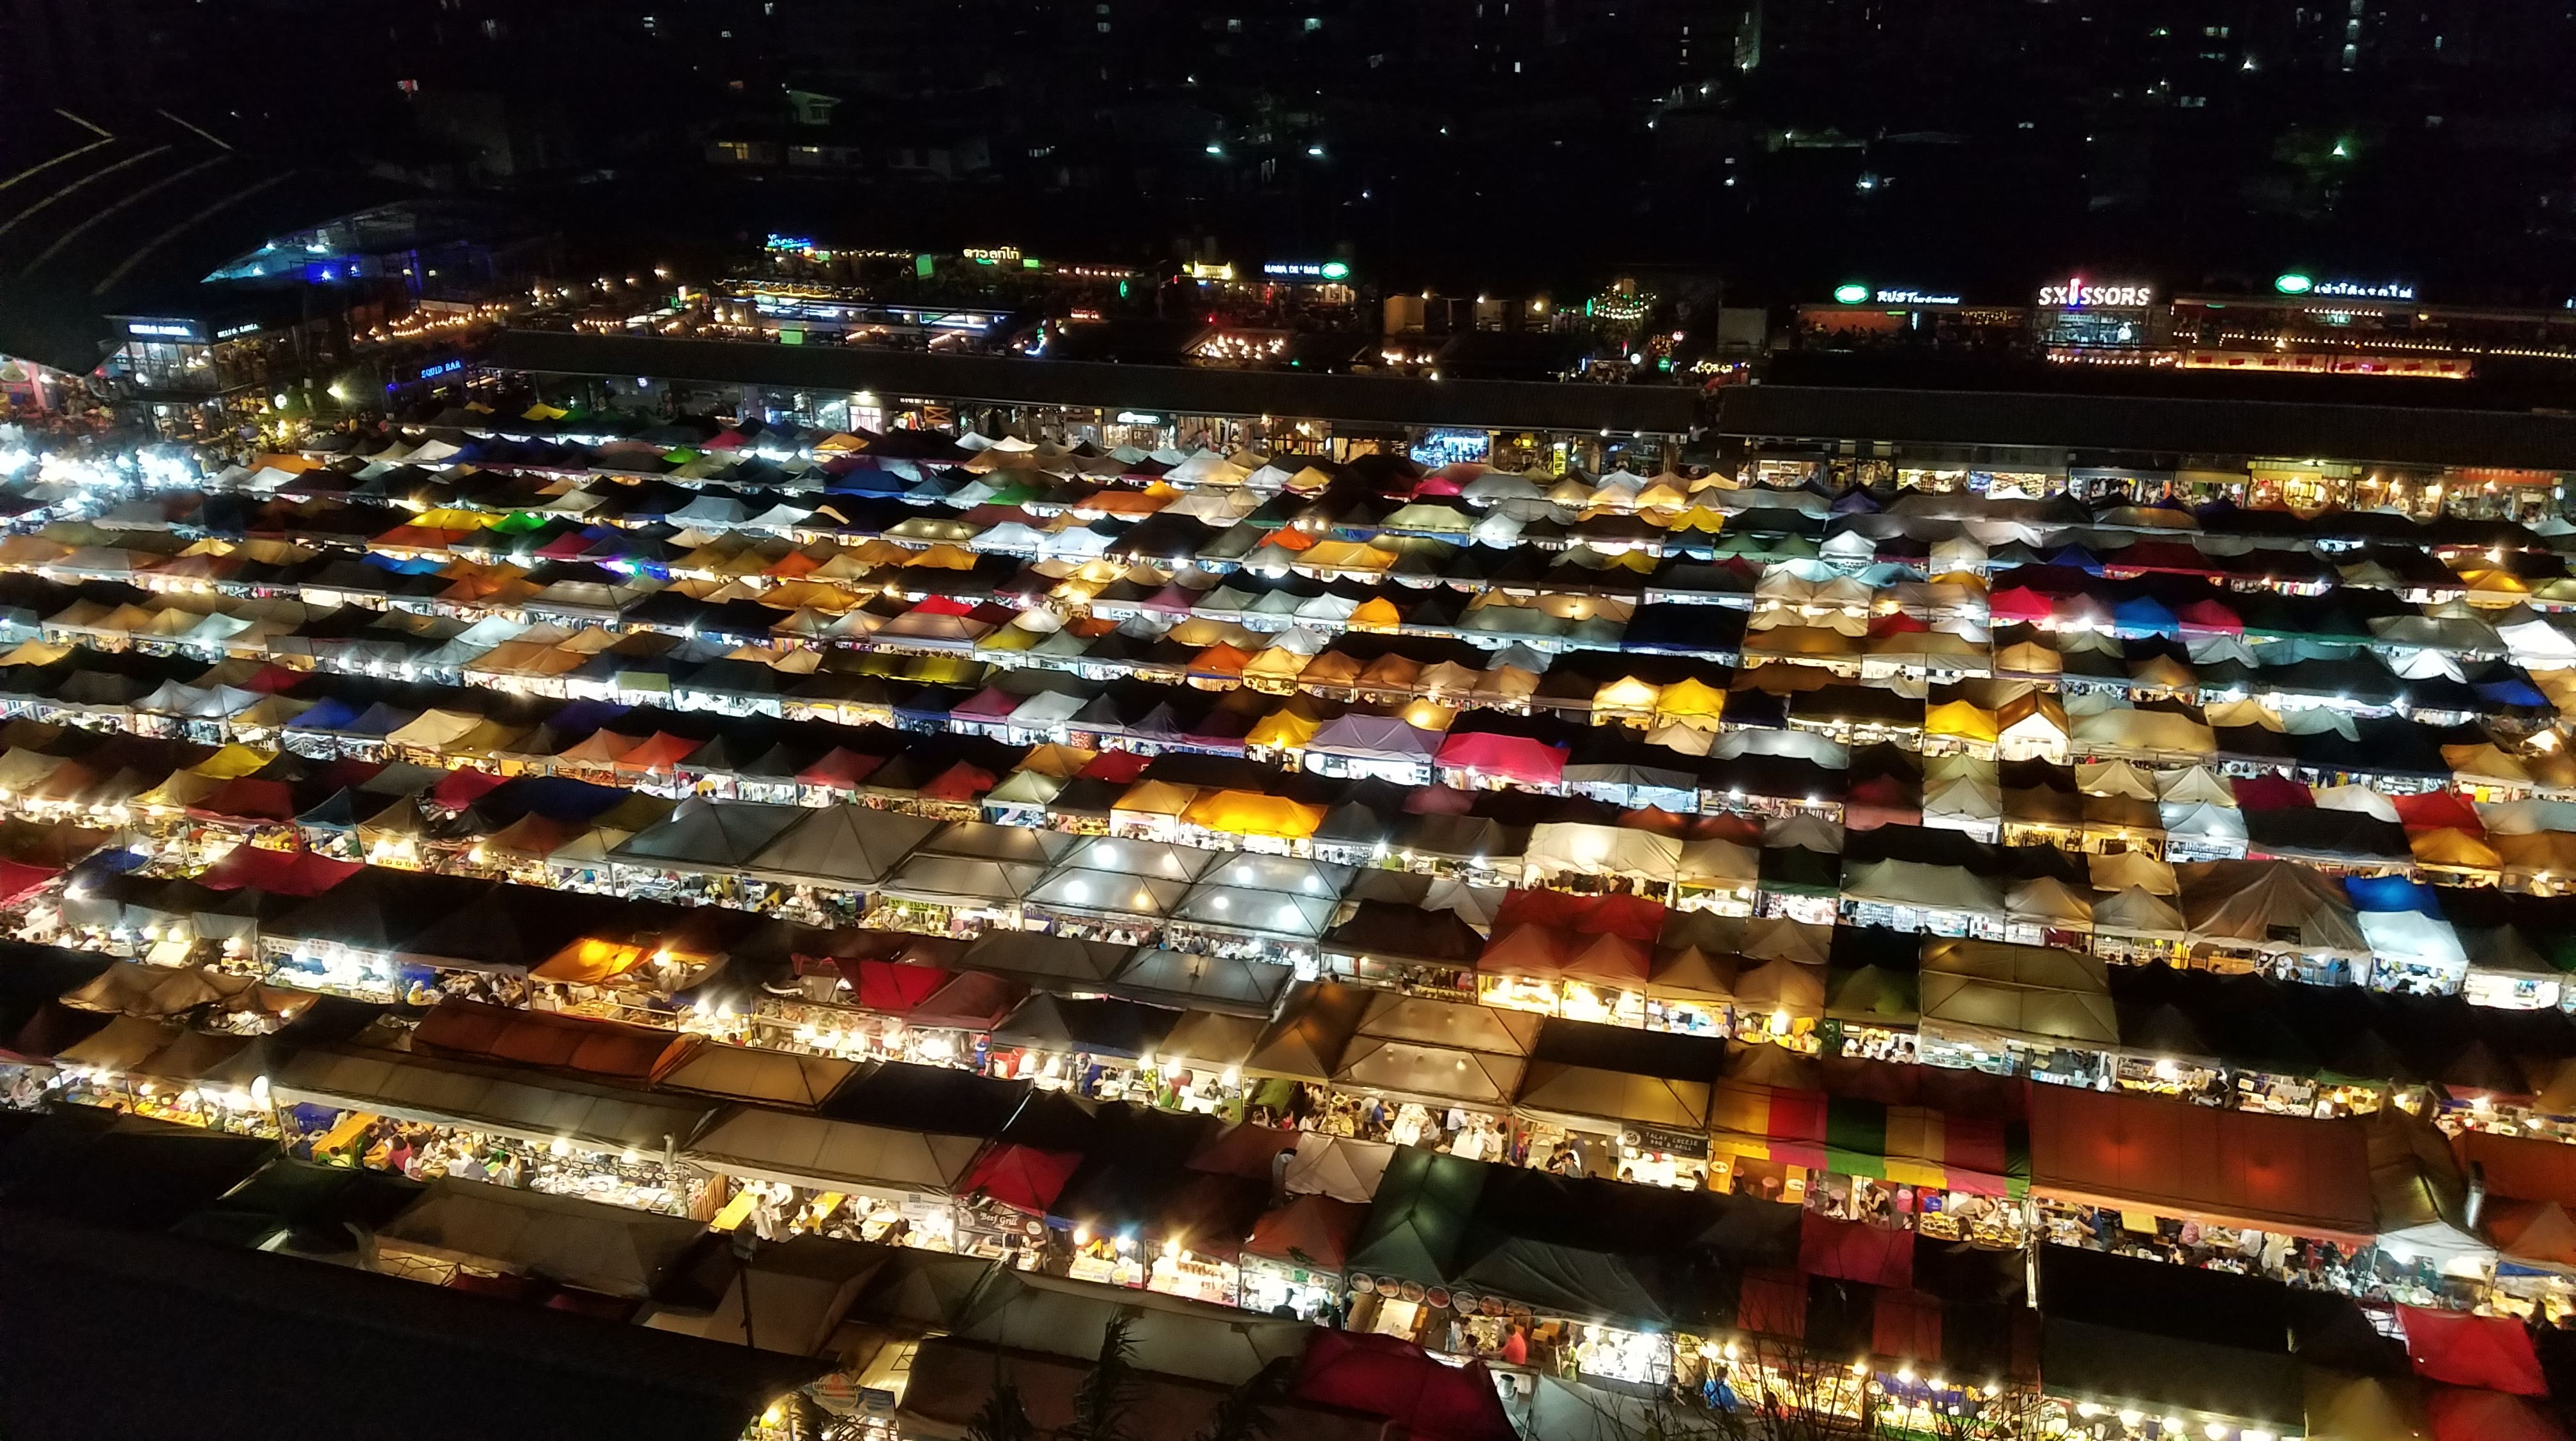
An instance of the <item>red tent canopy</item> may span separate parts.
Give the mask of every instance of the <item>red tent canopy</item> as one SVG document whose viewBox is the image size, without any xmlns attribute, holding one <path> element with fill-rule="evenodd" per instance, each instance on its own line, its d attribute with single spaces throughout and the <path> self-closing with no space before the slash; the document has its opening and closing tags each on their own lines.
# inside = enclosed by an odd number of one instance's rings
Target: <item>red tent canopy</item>
<svg viewBox="0 0 2576 1441">
<path fill-rule="evenodd" d="M 318 895 L 365 869 L 360 863 L 336 861 L 302 849 L 284 851 L 242 845 L 227 854 L 196 879 L 209 889 L 227 891 L 251 886 L 275 894 L 303 897 Z"/>
<path fill-rule="evenodd" d="M 1078 778 L 1099 780 L 1115 785 L 1132 784 L 1149 764 L 1148 758 L 1133 751 L 1111 749 L 1101 751 L 1082 767 L 1078 774 Z"/>
<path fill-rule="evenodd" d="M 1295 1395 L 1301 1400 L 1350 1409 L 1396 1422 L 1419 1441 L 1517 1441 L 1517 1435 L 1502 1406 L 1490 1374 L 1481 1361 L 1454 1368 L 1432 1358 L 1418 1346 L 1395 1337 L 1318 1328 L 1311 1336 L 1297 1376 Z"/>
<path fill-rule="evenodd" d="M 1768 1268 L 1747 1270 L 1740 1287 L 1736 1322 L 1738 1329 L 1779 1337 L 1803 1339 L 1808 1288 L 1804 1273 Z"/>
<path fill-rule="evenodd" d="M 2367 1141 L 2361 1123 L 2215 1109 L 2181 1101 L 2038 1085 L 2028 1091 L 2032 1190 L 2072 1202 L 2369 1245 L 2377 1238 Z"/>
<path fill-rule="evenodd" d="M 704 745 L 705 741 L 657 731 L 654 735 L 621 754 L 613 761 L 616 771 L 641 773 L 672 770 L 689 755 Z"/>
<path fill-rule="evenodd" d="M 970 801 L 997 785 L 997 778 L 987 771 L 962 761 L 953 765 L 923 785 L 917 793 L 921 799 L 959 802 Z"/>
<path fill-rule="evenodd" d="M 485 794 L 503 784 L 506 778 L 499 775 L 472 769 L 462 769 L 450 773 L 429 792 L 429 798 L 434 805 L 447 810 L 462 810 Z"/>
<path fill-rule="evenodd" d="M 1481 732 L 1448 735 L 1434 761 L 1439 768 L 1467 770 L 1483 775 L 1501 776 L 1521 784 L 1552 785 L 1561 780 L 1568 752 L 1532 738 Z"/>
<path fill-rule="evenodd" d="M 266 694 L 274 694 L 288 690 L 310 678 L 310 673 L 294 670 L 272 662 L 264 665 L 260 670 L 241 684 L 241 688 Z"/>
<path fill-rule="evenodd" d="M 1872 1351 L 1875 1355 L 1905 1358 L 1936 1363 L 1942 1358 L 1942 1311 L 1939 1297 L 1921 1291 L 1886 1289 L 1875 1293 Z"/>
<path fill-rule="evenodd" d="M 2531 1201 L 2552 1201 L 2576 1207 L 2576 1148 L 2560 1143 L 2468 1129 L 2452 1141 L 2464 1170 L 2473 1164 L 2483 1170 L 2487 1189 L 2496 1196 Z"/>
<path fill-rule="evenodd" d="M 1877 1228 L 1864 1223 L 1835 1220 L 1811 1209 L 1802 1213 L 1799 1270 L 1809 1275 L 1902 1289 L 1911 1287 L 1914 1236 L 1910 1230 Z"/>
<path fill-rule="evenodd" d="M 2548 1387 L 2528 1331 L 2520 1320 L 2400 1305 L 2397 1309 L 2410 1361 L 2418 1374 L 2433 1381 L 2529 1396 L 2547 1396 Z"/>
<path fill-rule="evenodd" d="M 837 747 L 798 773 L 796 779 L 801 784 L 856 791 L 884 761 L 884 757 Z"/>
<path fill-rule="evenodd" d="M 61 872 L 52 867 L 28 864 L 0 858 L 0 906 L 13 905 L 52 880 Z"/>
<path fill-rule="evenodd" d="M 1485 973 L 1554 977 L 1562 969 L 1571 937 L 1560 927 L 1524 922 L 1508 925 L 1498 924 L 1477 961 L 1476 969 Z"/>
<path fill-rule="evenodd" d="M 2471 802 L 2457 791 L 2436 790 L 2422 793 L 2389 796 L 2402 824 L 2410 831 L 2449 828 L 2459 829 L 2473 836 L 2484 836 L 2482 820 Z"/>
<path fill-rule="evenodd" d="M 2437 1387 L 2427 1388 L 2423 1404 L 2434 1441 L 2566 1441 L 2566 1434 L 2541 1408 L 2517 1396 L 2490 1390 Z"/>
<path fill-rule="evenodd" d="M 835 958 L 834 964 L 854 990 L 854 1003 L 864 1009 L 899 1016 L 908 1016 L 953 980 L 954 973 L 943 968 L 867 958 Z"/>
<path fill-rule="evenodd" d="M 930 595 L 912 608 L 912 613 L 949 616 L 963 616 L 971 614 L 975 608 L 974 603 L 943 595 Z"/>
<path fill-rule="evenodd" d="M 1350 1245 L 1368 1216 L 1368 1205 L 1338 1200 L 1322 1194 L 1308 1194 L 1261 1215 L 1241 1249 L 1244 1255 L 1264 1257 L 1310 1268 L 1338 1272 L 1346 1265 Z"/>
<path fill-rule="evenodd" d="M 963 972 L 919 1005 L 907 1019 L 916 1026 L 988 1032 L 1015 1009 L 1028 991 L 1016 982 L 980 972 Z"/>
<path fill-rule="evenodd" d="M 1574 929 L 1585 934 L 1612 935 L 1650 944 L 1658 938 L 1665 923 L 1667 908 L 1663 903 L 1638 895 L 1612 894 L 1592 899 L 1572 922 Z"/>
<path fill-rule="evenodd" d="M 1988 606 L 1990 618 L 1998 623 L 2042 621 L 2051 617 L 2054 609 L 2049 598 L 2027 587 L 2014 586 L 1990 594 Z"/>
<path fill-rule="evenodd" d="M 2231 779 L 2230 787 L 2239 807 L 2251 810 L 2314 807 L 2314 797 L 2310 788 L 2302 783 L 2276 774 Z"/>
<path fill-rule="evenodd" d="M 2242 635 L 2244 628 L 2241 619 L 2230 609 L 2214 600 L 2203 599 L 2181 607 L 2175 613 L 2183 631 L 2235 635 Z"/>
<path fill-rule="evenodd" d="M 1516 889 L 1506 893 L 1495 914 L 1494 931 L 1498 934 L 1507 927 L 1524 922 L 1551 927 L 1571 927 L 1588 909 L 1586 899 L 1567 892 L 1545 889 Z"/>
<path fill-rule="evenodd" d="M 980 1194 L 994 1202 L 1029 1215 L 1044 1217 L 1084 1158 L 1079 1154 L 1047 1151 L 1011 1143 L 996 1143 L 985 1151 L 958 1186 L 958 1195 Z"/>
</svg>

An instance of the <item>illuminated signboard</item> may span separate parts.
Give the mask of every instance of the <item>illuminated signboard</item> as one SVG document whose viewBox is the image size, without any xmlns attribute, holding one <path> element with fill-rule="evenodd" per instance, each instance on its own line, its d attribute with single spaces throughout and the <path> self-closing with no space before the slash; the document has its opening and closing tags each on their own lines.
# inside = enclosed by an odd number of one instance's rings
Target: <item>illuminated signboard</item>
<svg viewBox="0 0 2576 1441">
<path fill-rule="evenodd" d="M 1205 281 L 1233 281 L 1235 268 L 1229 263 L 1189 262 L 1185 272 L 1190 279 Z"/>
<path fill-rule="evenodd" d="M 217 333 L 217 340 L 227 340 L 257 333 L 262 329 L 261 325 L 254 323 L 246 323 L 220 329 Z"/>
<path fill-rule="evenodd" d="M 419 372 L 420 379 L 426 380 L 459 372 L 463 369 L 462 359 L 452 359 L 424 367 Z"/>
<path fill-rule="evenodd" d="M 1117 423 L 1128 425 L 1158 426 L 1163 424 L 1163 418 L 1157 414 L 1133 411 L 1120 411 L 1116 417 Z"/>
<path fill-rule="evenodd" d="M 130 336 L 147 338 L 193 340 L 199 338 L 195 324 L 187 322 L 141 321 L 129 321 L 127 327 Z"/>
<path fill-rule="evenodd" d="M 1265 262 L 1262 273 L 1267 277 L 1285 279 L 1317 279 L 1329 281 L 1341 281 L 1350 275 L 1350 265 L 1338 260 L 1317 262 Z"/>
<path fill-rule="evenodd" d="M 1906 306 L 1933 305 L 1954 305 L 1960 303 L 1960 296 L 1899 287 L 1880 287 L 1855 282 L 1839 285 L 1833 293 L 1834 300 L 1845 305 L 1872 304 Z"/>
<path fill-rule="evenodd" d="M 766 238 L 764 248 L 776 252 L 811 252 L 817 247 L 811 238 L 786 236 L 771 232 Z"/>
<path fill-rule="evenodd" d="M 1487 431 L 1453 428 L 1438 428 L 1429 431 L 1410 447 L 1409 457 L 1418 463 L 1435 466 L 1485 460 L 1491 451 L 1491 436 Z"/>
<path fill-rule="evenodd" d="M 1022 253 L 1017 247 L 998 247 L 1000 248 L 967 249 L 962 252 L 963 257 L 978 264 L 994 265 L 999 264 L 1017 264 L 1023 259 Z"/>
<path fill-rule="evenodd" d="M 2298 272 L 2289 272 L 2276 277 L 2274 285 L 2277 292 L 2286 295 L 2347 299 L 2410 301 L 2416 299 L 2416 289 L 2411 283 L 2399 282 L 2368 283 L 2342 279 L 2320 280 Z"/>
<path fill-rule="evenodd" d="M 2096 284 L 2076 275 L 2063 283 L 2043 286 L 2038 293 L 2037 304 L 2041 306 L 2068 307 L 2106 306 L 2111 307 L 2145 307 L 2153 303 L 2153 288 L 2143 284 Z"/>
</svg>

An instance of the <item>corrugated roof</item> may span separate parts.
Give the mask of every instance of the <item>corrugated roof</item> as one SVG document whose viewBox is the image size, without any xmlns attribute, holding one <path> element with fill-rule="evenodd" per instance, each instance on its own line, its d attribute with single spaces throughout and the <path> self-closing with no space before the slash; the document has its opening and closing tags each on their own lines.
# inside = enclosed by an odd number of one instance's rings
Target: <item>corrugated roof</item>
<svg viewBox="0 0 2576 1441">
<path fill-rule="evenodd" d="M 0 130 L 0 351 L 75 372 L 87 372 L 102 358 L 111 335 L 106 318 L 194 284 L 220 266 L 276 235 L 320 223 L 392 197 L 395 188 L 380 180 L 237 149 L 213 134 L 165 116 L 124 113 L 92 119 L 57 111 Z"/>
</svg>

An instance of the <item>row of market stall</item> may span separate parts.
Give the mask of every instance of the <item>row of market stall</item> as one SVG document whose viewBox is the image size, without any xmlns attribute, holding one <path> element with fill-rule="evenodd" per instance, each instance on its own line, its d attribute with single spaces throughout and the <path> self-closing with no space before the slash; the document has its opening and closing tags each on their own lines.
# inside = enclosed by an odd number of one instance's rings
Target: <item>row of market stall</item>
<svg viewBox="0 0 2576 1441">
<path fill-rule="evenodd" d="M 503 1185 L 687 1218 L 619 1224 L 679 1241 L 714 1227 L 960 1253 L 1077 1282 L 1144 1289 L 1252 1311 L 1334 1316 L 1357 1329 L 1572 1381 L 1659 1389 L 1791 1369 L 1790 1356 L 1860 1354 L 1895 1385 L 1946 1375 L 2008 1378 L 2024 1288 L 2015 1250 L 1963 1248 L 1962 1198 L 1927 1175 L 1961 1168 L 1983 1146 L 1969 1112 L 2026 1105 L 2029 1207 L 2062 1245 L 2297 1280 L 2322 1295 L 2409 1286 L 2442 1303 L 2440 1271 L 2475 1249 L 2452 1222 L 2464 1183 L 2441 1140 L 2395 1112 L 2371 1122 L 2271 1122 L 2171 1102 L 2068 1090 L 1907 1092 L 1950 1111 L 1873 1102 L 1908 1069 L 1853 1063 L 1802 1124 L 1795 1094 L 1720 1081 L 1721 1106 L 1773 1133 L 1730 1141 L 1745 1164 L 1766 1147 L 1786 1168 L 1928 1203 L 1909 1227 L 1774 1201 L 1779 1189 L 1663 1191 L 1510 1168 L 1435 1150 L 1070 1099 L 1040 1087 L 895 1062 L 862 1065 L 678 1040 L 663 1032 L 445 1001 L 395 1050 L 318 1036 L 305 1016 L 268 1041 L 256 1076 L 200 1070 L 195 1090 L 241 1089 L 231 1108 L 263 1115 L 298 1155 L 429 1180 L 437 1197 L 388 1231 L 378 1264 L 452 1283 L 604 1293 L 634 1306 L 648 1281 L 621 1247 L 586 1250 L 587 1266 L 502 1267 L 455 1237 L 497 1224 L 427 1211 L 499 1207 L 540 1233 L 566 1225 L 566 1202 L 488 1194 Z M 2564 1308 L 2535 1225 L 2552 1203 L 2521 1203 L 2520 1257 L 2505 1273 L 2527 1310 Z M 2560 1184 L 2567 1170 L 2545 1144 L 2473 1137 L 2480 1164 L 2513 1175 L 2511 1194 Z M 2250 1388 L 2193 1417 L 2280 1425 L 2281 1391 Z M 60 1096 L 187 1118 L 178 1104 L 118 1099 L 85 1070 Z M 1846 1174 L 1795 1163 L 1869 1153 Z M 2123 1276 L 2131 1287 L 2161 1288 L 2153 1272 Z"/>
<path fill-rule="evenodd" d="M 1924 761 L 1889 747 L 1849 751 L 1840 817 L 1623 811 L 1605 801 L 1282 775 L 1240 758 L 1102 751 L 840 728 L 766 727 L 574 704 L 532 728 L 555 752 L 453 756 L 424 734 L 331 757 L 98 731 L 21 718 L 0 732 L 0 807 L 27 816 L 133 828 L 170 856 L 212 855 L 255 835 L 346 859 L 739 906 L 777 905 L 816 922 L 861 919 L 939 932 L 1028 927 L 1315 968 L 1346 908 L 1392 869 L 1478 887 L 1510 882 L 1718 913 L 2051 945 L 2121 960 L 2166 959 L 2318 979 L 2460 992 L 2488 1005 L 2552 1007 L 2564 998 L 2557 947 L 2530 939 L 2553 925 L 2576 807 L 2554 800 L 2474 802 L 2448 789 L 2393 797 L 2372 789 L 2098 763 Z M 1512 952 L 1541 979 L 1640 980 L 1638 958 L 1544 942 Z M 2195 817 L 2196 834 L 2147 844 L 2141 828 L 2146 807 Z M 2015 805 L 1988 830 L 1966 809 L 1980 795 Z M 2511 945 L 2472 946 L 2461 932 L 2521 928 Z M 291 690 L 328 681 L 280 670 Z"/>
<path fill-rule="evenodd" d="M 1587 544 L 1670 554 L 1712 552 L 1734 532 L 1749 532 L 1768 543 L 1720 550 L 1766 559 L 1872 560 L 1879 545 L 1938 572 L 2059 558 L 2136 575 L 2164 573 L 2305 583 L 2337 580 L 2365 559 L 2378 564 L 2361 583 L 2459 590 L 2458 572 L 2423 565 L 2429 551 L 2536 586 L 2564 573 L 2495 552 L 2531 548 L 2535 533 L 2510 523 L 2411 518 L 2391 512 L 2289 512 L 2129 499 L 2010 501 L 1969 493 L 1855 487 L 1745 485 L 1725 476 L 1526 476 L 1469 464 L 1425 472 L 1391 456 L 1360 456 L 1347 466 L 1315 458 L 939 448 L 917 433 L 867 438 L 857 449 L 778 458 L 694 447 L 532 451 L 488 429 L 508 420 L 487 416 L 464 428 L 416 434 L 322 467 L 312 457 L 266 456 L 214 478 L 223 487 L 290 498 L 401 501 L 469 530 L 491 526 L 493 515 L 575 520 L 627 528 L 657 523 L 778 535 L 881 535 L 905 516 L 880 503 L 953 510 L 965 523 L 904 537 L 958 543 L 991 534 L 1001 548 L 1041 549 L 1060 522 L 1165 521 L 1137 554 L 1190 554 L 1177 520 L 1266 532 L 1290 530 L 1354 541 L 1481 541 L 1501 546 Z M 525 524 L 494 540 L 496 549 L 526 555 L 549 543 L 518 539 L 539 527 Z M 2365 557 L 2337 552 L 2344 545 L 2381 544 Z"/>
<path fill-rule="evenodd" d="M 150 1233 L 176 1231 L 202 1256 L 229 1247 L 241 1264 L 195 1268 L 197 1287 L 296 1285 L 298 1303 L 398 1309 L 415 1326 L 505 1336 L 522 1351 L 506 1364 L 543 1375 L 556 1347 L 705 1373 L 714 1389 L 740 1387 L 693 1431 L 665 1412 L 655 1434 L 719 1436 L 751 1419 L 753 1436 L 953 1434 L 1008 1385 L 1040 1426 L 1071 1424 L 1073 1388 L 1113 1334 L 1129 1347 L 1121 1406 L 1128 1421 L 1183 1430 L 1210 1424 L 1222 1395 L 1270 1366 L 1282 1373 L 1265 1408 L 1272 1426 L 1357 1441 L 1395 1425 L 1443 1441 L 1583 1441 L 1609 1422 L 1712 1436 L 1746 1425 L 1891 1426 L 1936 1435 L 1962 1420 L 2100 1437 L 2429 1435 L 2439 1441 L 2552 1436 L 2546 1375 L 2564 1359 L 2559 1334 L 2493 1318 L 2409 1309 L 2385 1317 L 2400 1346 L 2342 1298 L 2081 1253 L 2052 1252 L 2037 1273 L 2038 1312 L 2005 1279 L 1925 1253 L 1913 1285 L 1903 1291 L 1777 1270 L 1744 1281 L 1729 1325 L 1657 1338 L 1523 1312 L 1456 1288 L 1389 1286 L 1361 1293 L 1340 1327 L 1222 1308 L 979 1258 L 809 1234 L 743 1247 L 696 1219 L 654 1216 L 450 1176 L 416 1179 L 279 1155 L 277 1146 L 72 1107 L 6 1133 L 0 1205 L 49 1236 L 70 1214 L 132 1234 L 135 1253 L 159 1258 Z M 1418 1200 L 1427 1184 L 1448 1186 L 1440 1200 L 1524 1232 L 1560 1197 L 1390 1172 L 1380 1187 Z M 1483 1265 L 1516 1275 L 1569 1256 L 1562 1240 L 1492 1235 Z M 353 1270 L 421 1283 L 420 1299 L 332 1279 Z M 1402 1338 L 1416 1328 L 1466 1340 L 1444 1358 Z M 456 1376 L 490 1401 L 517 1395 L 470 1367 Z M 268 1307 L 246 1306 L 235 1322 L 266 1340 Z M 1620 1273 L 1590 1260 L 1575 1286 Z M 1490 1363 L 1462 1352 L 1499 1333 Z M 1308 1191 L 1281 1211 L 1330 1199 Z"/>
</svg>

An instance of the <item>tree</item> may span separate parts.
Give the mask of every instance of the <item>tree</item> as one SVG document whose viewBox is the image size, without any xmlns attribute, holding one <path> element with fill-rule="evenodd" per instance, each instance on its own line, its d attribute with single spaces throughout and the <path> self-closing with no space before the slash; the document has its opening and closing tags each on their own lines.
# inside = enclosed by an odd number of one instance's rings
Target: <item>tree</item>
<svg viewBox="0 0 2576 1441">
<path fill-rule="evenodd" d="M 1130 1333 L 1131 1317 L 1122 1313 L 1106 1325 L 1098 1357 L 1076 1392 L 1072 1424 L 1062 1433 L 1066 1441 L 1131 1441 L 1127 1422 L 1144 1385 L 1133 1363 L 1134 1342 Z"/>
<path fill-rule="evenodd" d="M 984 1405 L 965 1430 L 966 1441 L 1035 1441 L 1035 1428 L 1027 1415 L 1015 1386 L 1004 1380 L 997 1384 Z"/>
<path fill-rule="evenodd" d="M 1296 1359 L 1284 1356 L 1273 1359 L 1258 1372 L 1235 1387 L 1228 1394 L 1193 1441 L 1264 1441 L 1270 1434 L 1272 1422 L 1268 1407 L 1287 1398 Z"/>
</svg>

